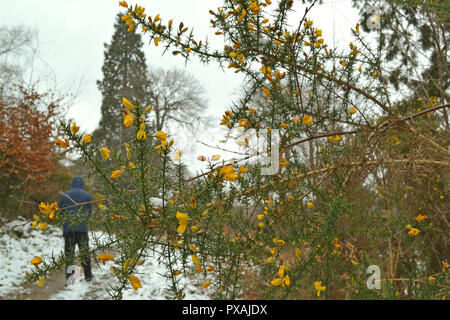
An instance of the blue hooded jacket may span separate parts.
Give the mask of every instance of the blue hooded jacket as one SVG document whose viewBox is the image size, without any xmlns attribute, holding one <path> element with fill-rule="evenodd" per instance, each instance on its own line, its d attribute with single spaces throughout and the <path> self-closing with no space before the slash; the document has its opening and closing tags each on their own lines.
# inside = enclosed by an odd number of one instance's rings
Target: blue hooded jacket
<svg viewBox="0 0 450 320">
<path fill-rule="evenodd" d="M 65 214 L 81 216 L 85 214 L 89 217 L 91 217 L 92 211 L 92 203 L 75 206 L 72 205 L 85 202 L 91 202 L 92 198 L 90 194 L 84 190 L 84 182 L 82 178 L 78 176 L 75 176 L 72 181 L 71 189 L 62 195 L 58 204 L 58 208 L 62 210 L 62 214 Z M 72 232 L 88 232 L 88 228 L 87 223 L 83 222 L 76 223 L 70 222 L 64 222 L 63 225 L 63 233 Z M 63 209 L 67 207 L 71 208 Z"/>
</svg>

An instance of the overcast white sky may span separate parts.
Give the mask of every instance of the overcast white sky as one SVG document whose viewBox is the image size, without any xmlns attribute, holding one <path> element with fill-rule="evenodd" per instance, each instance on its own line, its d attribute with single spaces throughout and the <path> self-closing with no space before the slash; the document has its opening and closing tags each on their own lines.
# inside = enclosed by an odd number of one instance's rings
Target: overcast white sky
<svg viewBox="0 0 450 320">
<path fill-rule="evenodd" d="M 58 83 L 66 83 L 77 77 L 84 76 L 84 88 L 78 97 L 77 103 L 70 108 L 67 116 L 74 119 L 84 129 L 91 131 L 95 129 L 100 119 L 101 96 L 95 83 L 102 78 L 101 68 L 103 63 L 103 44 L 111 40 L 115 15 L 121 8 L 118 4 L 118 0 L 16 0 L 3 3 L 0 13 L 0 25 L 22 25 L 35 27 L 39 34 L 40 50 L 40 57 L 53 71 Z M 168 54 L 161 56 L 162 50 L 148 43 L 148 38 L 144 37 L 144 51 L 147 57 L 147 63 L 151 66 L 170 68 L 175 67 L 184 68 L 195 75 L 205 86 L 209 103 L 208 114 L 214 116 L 219 124 L 222 113 L 231 105 L 232 93 L 236 92 L 242 78 L 230 71 L 225 73 L 216 65 L 205 66 L 192 60 L 185 68 L 183 59 Z M 146 13 L 154 17 L 158 12 L 165 22 L 173 17 L 175 26 L 182 20 L 186 26 L 193 27 L 198 40 L 207 37 L 215 43 L 221 45 L 221 38 L 214 35 L 214 31 L 210 27 L 210 19 L 209 8 L 214 10 L 221 5 L 222 0 L 149 0 L 133 1 L 129 0 L 129 5 L 137 3 L 146 8 Z M 351 30 L 358 20 L 358 12 L 350 6 L 350 0 L 324 0 L 324 4 L 315 6 L 308 18 L 314 20 L 314 25 L 323 29 L 323 36 L 330 47 L 351 41 Z M 305 7 L 301 0 L 297 0 L 293 2 L 297 13 L 291 16 L 291 21 L 295 26 L 303 15 Z M 199 146 L 189 161 L 199 154 L 211 155 L 219 152 Z M 218 135 L 214 142 L 210 134 L 206 134 L 208 143 L 214 143 L 224 138 Z M 190 151 L 183 147 L 185 151 L 187 156 Z"/>
</svg>

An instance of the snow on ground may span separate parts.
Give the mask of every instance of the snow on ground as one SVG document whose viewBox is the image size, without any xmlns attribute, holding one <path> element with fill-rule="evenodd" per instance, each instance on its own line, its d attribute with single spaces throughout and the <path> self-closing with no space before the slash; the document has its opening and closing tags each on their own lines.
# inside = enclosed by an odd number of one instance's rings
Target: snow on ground
<svg viewBox="0 0 450 320">
<path fill-rule="evenodd" d="M 62 231 L 58 228 L 49 225 L 45 231 L 36 230 L 31 228 L 31 222 L 19 216 L 16 220 L 4 224 L 0 222 L 0 299 L 13 299 L 17 294 L 32 290 L 23 288 L 25 279 L 25 272 L 32 270 L 33 266 L 29 263 L 36 256 L 42 257 L 44 261 L 53 255 L 57 257 L 62 253 L 64 246 Z M 108 262 L 104 265 L 96 265 L 95 260 L 91 259 L 93 276 L 92 282 L 85 282 L 81 266 L 79 269 L 81 273 L 80 280 L 68 287 L 64 287 L 64 283 L 48 296 L 52 300 L 80 300 L 89 299 L 93 300 L 110 298 L 107 292 L 109 285 L 114 283 L 110 269 L 114 262 Z M 156 256 L 152 259 L 147 259 L 145 263 L 137 268 L 137 274 L 143 286 L 135 292 L 131 287 L 123 291 L 123 299 L 146 300 L 161 300 L 166 299 L 167 289 L 167 281 L 161 274 L 165 273 L 165 267 L 159 264 Z M 194 280 L 184 278 L 180 283 L 185 287 L 184 291 L 186 295 L 185 299 L 200 300 L 210 300 L 211 288 L 203 289 L 201 285 L 205 279 L 196 276 Z M 101 239 L 102 232 L 90 233 L 91 240 L 94 236 Z M 90 246 L 94 242 L 90 240 Z M 47 281 L 53 281 L 50 277 Z"/>
<path fill-rule="evenodd" d="M 13 293 L 21 291 L 23 282 L 25 281 L 25 272 L 30 270 L 32 266 L 29 262 L 36 256 L 40 256 L 43 258 L 51 257 L 52 253 L 56 256 L 60 254 L 64 244 L 62 236 L 62 232 L 54 228 L 49 228 L 44 232 L 37 230 L 31 229 L 31 222 L 22 217 L 20 217 L 15 220 L 4 225 L 0 229 L 0 298 L 4 298 Z"/>
</svg>

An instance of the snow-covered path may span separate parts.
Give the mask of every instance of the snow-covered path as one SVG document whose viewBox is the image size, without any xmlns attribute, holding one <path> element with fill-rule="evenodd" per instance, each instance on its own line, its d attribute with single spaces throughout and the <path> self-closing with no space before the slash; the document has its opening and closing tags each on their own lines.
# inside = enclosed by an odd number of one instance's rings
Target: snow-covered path
<svg viewBox="0 0 450 320">
<path fill-rule="evenodd" d="M 32 229 L 30 221 L 20 217 L 11 222 L 0 221 L 0 299 L 41 299 L 45 298 L 53 300 L 82 300 L 86 299 L 97 300 L 109 298 L 106 288 L 111 284 L 112 278 L 110 267 L 113 262 L 108 262 L 104 265 L 97 265 L 91 260 L 94 277 L 91 282 L 85 282 L 82 275 L 80 281 L 67 288 L 64 286 L 65 282 L 63 273 L 51 275 L 42 288 L 25 283 L 25 273 L 33 268 L 29 261 L 35 256 L 40 256 L 45 260 L 52 256 L 59 256 L 64 248 L 64 244 L 61 229 L 50 226 L 44 231 Z M 145 299 L 157 300 L 166 299 L 166 280 L 161 274 L 165 271 L 163 266 L 159 264 L 156 259 L 147 259 L 143 266 L 139 266 L 137 271 L 143 287 L 135 291 L 131 288 L 123 291 L 123 299 L 134 299 L 138 300 Z M 184 291 L 186 295 L 185 299 L 200 300 L 210 299 L 209 294 L 211 290 L 201 288 L 201 278 L 196 281 L 191 280 L 187 283 Z M 95 233 L 95 237 L 100 237 L 101 233 Z M 39 294 L 34 294 L 35 290 Z"/>
</svg>

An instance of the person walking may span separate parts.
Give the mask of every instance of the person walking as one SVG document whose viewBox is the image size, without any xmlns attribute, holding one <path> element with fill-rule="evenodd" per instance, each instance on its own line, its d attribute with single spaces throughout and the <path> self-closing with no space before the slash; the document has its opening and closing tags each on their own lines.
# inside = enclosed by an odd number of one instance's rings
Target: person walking
<svg viewBox="0 0 450 320">
<path fill-rule="evenodd" d="M 89 252 L 89 243 L 87 219 L 91 217 L 92 213 L 92 196 L 84 190 L 84 181 L 81 176 L 77 176 L 72 179 L 71 189 L 62 194 L 58 206 L 61 210 L 62 215 L 65 215 L 71 220 L 63 223 L 64 250 L 66 261 L 66 280 L 68 280 L 72 273 L 68 273 L 68 269 L 73 263 L 76 245 L 77 245 L 80 253 L 81 261 L 85 277 L 85 281 L 91 281 L 93 276 L 91 270 L 91 264 Z"/>
</svg>

